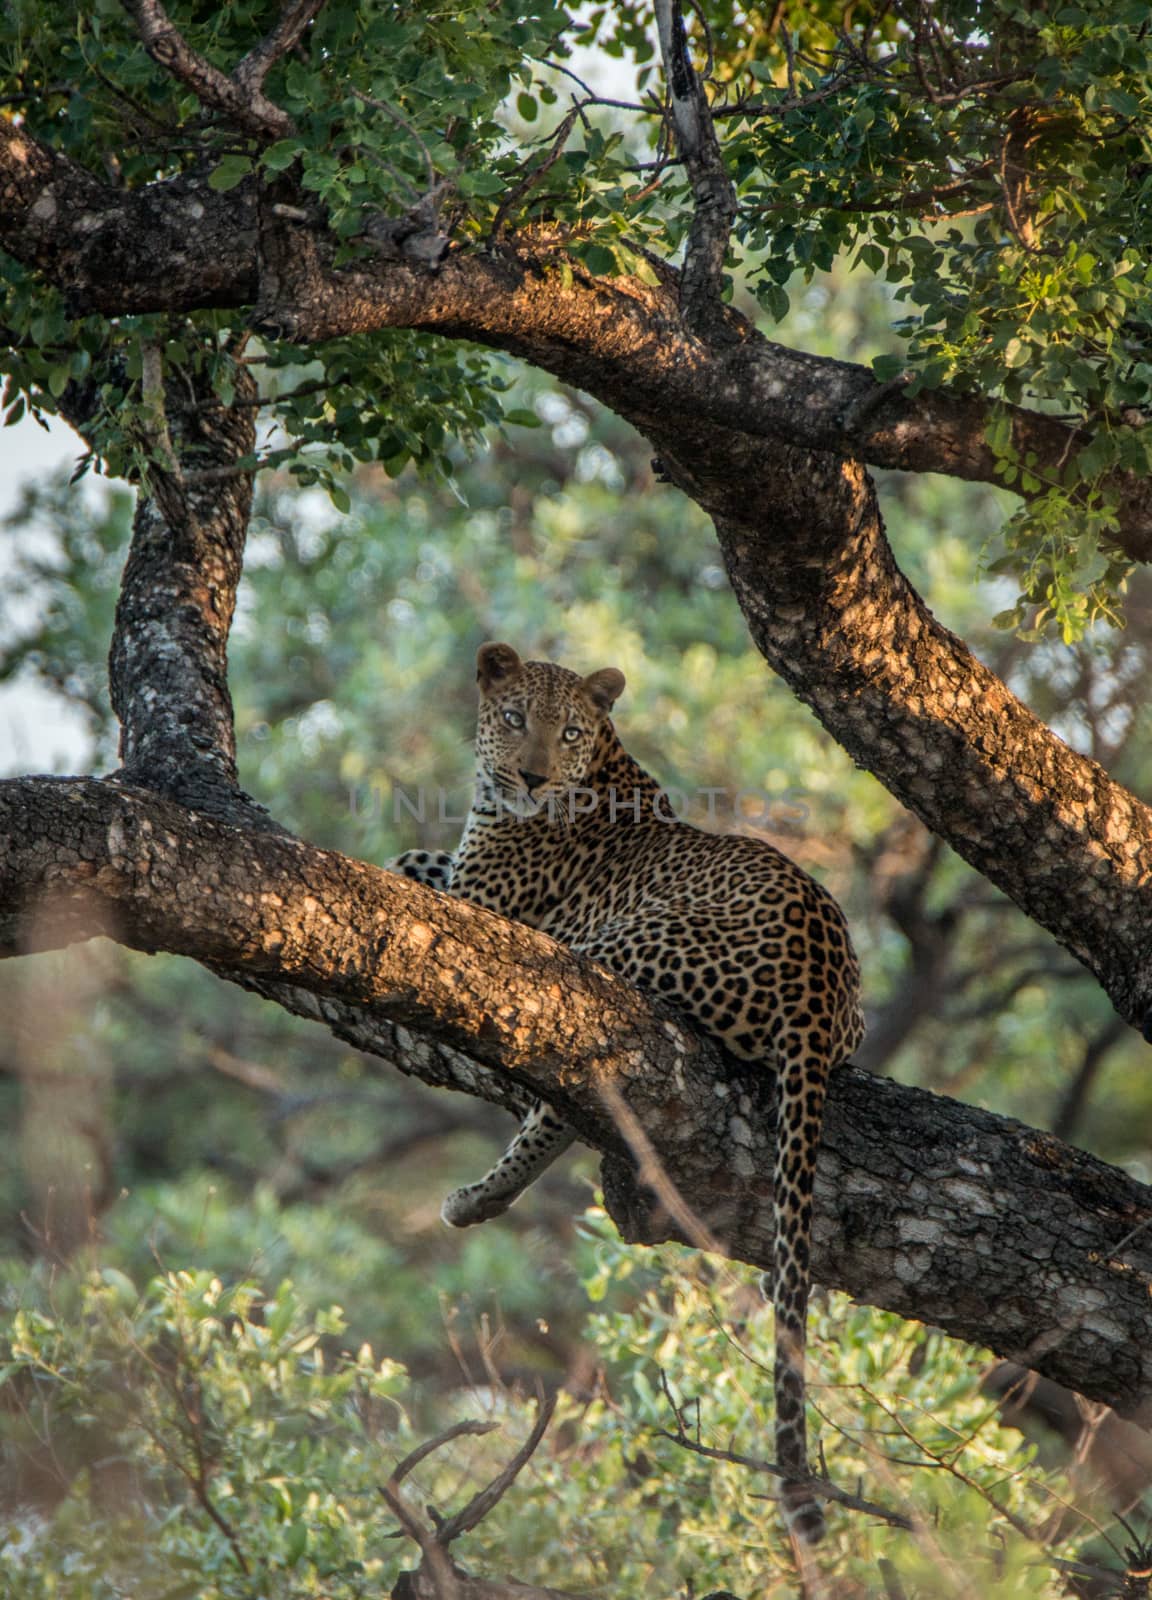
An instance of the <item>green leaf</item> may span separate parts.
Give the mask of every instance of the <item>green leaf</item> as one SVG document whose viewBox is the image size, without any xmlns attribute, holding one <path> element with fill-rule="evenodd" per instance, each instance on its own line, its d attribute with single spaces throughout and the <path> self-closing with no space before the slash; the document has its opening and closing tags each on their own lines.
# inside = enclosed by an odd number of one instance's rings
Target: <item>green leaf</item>
<svg viewBox="0 0 1152 1600">
<path fill-rule="evenodd" d="M 226 155 L 208 178 L 209 187 L 218 192 L 226 192 L 237 186 L 253 169 L 253 162 L 248 156 L 234 155 Z"/>
<path fill-rule="evenodd" d="M 309 1531 L 307 1524 L 301 1520 L 290 1524 L 284 1544 L 284 1564 L 289 1567 L 295 1566 L 305 1554 L 308 1545 Z"/>
<path fill-rule="evenodd" d="M 599 244 L 591 244 L 582 251 L 582 258 L 589 271 L 598 276 L 612 274 L 616 265 L 616 260 L 613 251 L 607 247 Z"/>
<path fill-rule="evenodd" d="M 281 172 L 290 167 L 306 147 L 303 141 L 297 138 L 290 138 L 276 142 L 264 151 L 261 158 L 262 163 L 267 170 L 273 172 Z"/>
</svg>

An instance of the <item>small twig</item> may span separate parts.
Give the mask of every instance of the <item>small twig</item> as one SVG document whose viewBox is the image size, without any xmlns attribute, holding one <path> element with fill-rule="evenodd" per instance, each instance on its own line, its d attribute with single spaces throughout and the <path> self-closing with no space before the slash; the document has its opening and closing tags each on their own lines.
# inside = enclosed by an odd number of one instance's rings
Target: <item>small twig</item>
<svg viewBox="0 0 1152 1600">
<path fill-rule="evenodd" d="M 420 148 L 424 161 L 429 191 L 433 191 L 443 185 L 437 173 L 431 153 L 425 141 L 413 124 L 400 112 L 387 102 L 371 96 L 353 86 L 350 91 L 353 96 L 364 104 L 387 115 L 394 123 L 408 133 Z"/>
<path fill-rule="evenodd" d="M 922 1461 L 905 1463 L 911 1466 L 922 1466 L 930 1464 L 954 1477 L 965 1486 L 973 1490 L 1019 1534 L 1042 1548 L 1046 1548 L 1045 1542 L 1039 1533 L 1024 1520 L 998 1501 L 985 1487 L 958 1466 L 956 1461 L 926 1445 L 908 1426 L 900 1415 L 877 1395 L 864 1386 L 863 1391 L 889 1418 L 899 1432 L 921 1452 Z"/>
<path fill-rule="evenodd" d="M 636 1182 L 653 1192 L 669 1216 L 679 1227 L 685 1239 L 696 1247 L 712 1254 L 724 1254 L 723 1246 L 687 1203 L 668 1175 L 653 1146 L 638 1119 L 613 1084 L 607 1078 L 599 1087 L 599 1092 L 615 1124 L 637 1162 Z"/>
<path fill-rule="evenodd" d="M 795 52 L 786 16 L 781 13 L 780 38 L 785 57 L 789 94 L 793 101 L 797 99 L 796 77 L 795 70 Z"/>
<path fill-rule="evenodd" d="M 269 71 L 276 62 L 296 47 L 308 26 L 323 7 L 327 0 L 296 0 L 284 6 L 280 18 L 270 33 L 241 60 L 232 74 L 234 81 L 251 94 L 259 92 Z"/>
<path fill-rule="evenodd" d="M 814 1479 L 811 1486 L 820 1497 L 849 1509 L 874 1516 L 892 1526 L 913 1532 L 918 1525 L 912 1518 L 842 1489 L 825 1479 Z M 761 1474 L 782 1478 L 785 1474 L 774 1462 L 700 1444 L 684 1432 L 674 1433 L 665 1429 L 655 1429 L 657 1436 L 663 1437 L 692 1453 L 708 1459 L 727 1462 Z"/>
<path fill-rule="evenodd" d="M 481 1436 L 498 1430 L 500 1424 L 491 1422 L 464 1421 L 454 1425 L 438 1435 L 416 1447 L 395 1466 L 388 1480 L 388 1486 L 394 1489 L 428 1456 L 455 1439 L 464 1436 Z"/>
<path fill-rule="evenodd" d="M 494 241 L 500 236 L 510 211 L 523 199 L 532 188 L 558 161 L 581 109 L 581 105 L 574 105 L 558 126 L 550 151 L 535 167 L 530 170 L 506 193 L 496 211 L 491 228 L 491 237 Z"/>
<path fill-rule="evenodd" d="M 167 1370 L 153 1367 L 164 1377 L 187 1424 L 195 1459 L 194 1470 L 178 1456 L 174 1456 L 164 1449 L 158 1436 L 145 1424 L 145 1430 L 161 1448 L 166 1457 L 175 1464 L 187 1480 L 202 1508 L 227 1539 L 237 1563 L 245 1576 L 251 1576 L 251 1569 L 236 1530 L 216 1505 L 209 1491 L 209 1469 L 203 1438 L 202 1390 L 198 1380 L 194 1380 L 195 1406 L 189 1403 L 188 1383 L 181 1381 L 182 1364 L 179 1359 L 175 1366 Z"/>
<path fill-rule="evenodd" d="M 561 63 L 548 58 L 535 58 L 543 66 L 565 75 L 577 84 L 583 92 L 584 97 L 583 104 L 621 110 L 648 115 L 663 116 L 663 108 L 658 104 L 628 101 L 604 97 L 600 95 L 572 70 Z"/>
<path fill-rule="evenodd" d="M 440 1518 L 432 1507 L 427 1508 L 436 1530 L 426 1528 L 398 1492 L 401 1481 L 429 1454 L 463 1434 L 488 1434 L 499 1425 L 495 1423 L 462 1422 L 416 1448 L 398 1463 L 387 1482 L 378 1490 L 405 1532 L 419 1547 L 422 1557 L 422 1574 L 434 1584 L 438 1600 L 462 1600 L 462 1577 L 448 1553 L 451 1542 L 479 1524 L 502 1498 L 540 1444 L 556 1407 L 556 1395 L 538 1399 L 537 1418 L 527 1439 L 506 1467 L 458 1512 L 446 1519 Z M 524 1593 L 553 1596 L 556 1591 L 528 1590 Z"/>
<path fill-rule="evenodd" d="M 524 1444 L 504 1469 L 459 1511 L 438 1526 L 436 1536 L 438 1544 L 446 1550 L 451 1542 L 476 1526 L 487 1516 L 511 1486 L 540 1444 L 553 1416 L 558 1396 L 554 1393 L 538 1399 L 536 1420 L 530 1433 Z"/>
</svg>

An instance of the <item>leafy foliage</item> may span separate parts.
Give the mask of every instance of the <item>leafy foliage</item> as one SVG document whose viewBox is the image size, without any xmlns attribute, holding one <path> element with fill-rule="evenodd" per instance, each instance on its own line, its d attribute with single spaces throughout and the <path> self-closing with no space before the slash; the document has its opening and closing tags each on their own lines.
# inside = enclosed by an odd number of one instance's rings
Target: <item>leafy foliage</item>
<svg viewBox="0 0 1152 1600">
<path fill-rule="evenodd" d="M 1079 638 L 1095 619 L 1116 620 L 1128 568 L 1111 547 L 1115 507 L 1098 485 L 1116 467 L 1144 476 L 1152 467 L 1152 270 L 1149 266 L 1152 45 L 1141 0 L 1035 7 L 1012 0 L 899 0 L 883 7 L 738 7 L 723 0 L 694 44 L 708 59 L 716 124 L 740 201 L 731 259 L 769 317 L 779 320 L 799 288 L 847 261 L 879 279 L 905 310 L 875 362 L 878 377 L 925 388 L 944 384 L 1057 411 L 1085 424 L 1084 440 L 1052 474 L 1017 453 L 1009 432 L 991 436 L 1004 482 L 1025 497 L 1006 530 L 1004 565 L 1022 586 L 1003 623 Z M 79 12 L 54 0 L 17 0 L 0 19 L 1 68 L 29 131 L 102 176 L 130 185 L 206 170 L 213 188 L 279 183 L 320 209 L 347 257 L 374 250 L 380 222 L 418 214 L 458 249 L 487 248 L 494 229 L 541 223 L 590 274 L 652 276 L 651 253 L 675 257 L 693 214 L 685 177 L 669 159 L 657 102 L 658 78 L 647 8 L 631 2 L 574 15 L 552 2 L 382 5 L 379 0 L 323 8 L 303 48 L 273 68 L 266 90 L 292 119 L 294 132 L 269 144 L 236 133 L 147 56 L 123 7 L 111 0 Z M 472 444 L 499 415 L 505 379 L 493 357 L 397 333 L 298 352 L 269 340 L 247 352 L 262 361 L 269 422 L 259 458 L 342 496 L 338 470 L 369 461 L 450 472 L 448 438 Z M 92 442 L 111 472 L 146 472 L 139 353 L 146 342 L 163 347 L 169 371 L 208 362 L 219 393 L 229 395 L 242 320 L 204 312 L 187 318 L 70 319 L 58 296 L 6 264 L 0 314 L 12 342 L 7 416 L 54 408 L 68 383 L 97 383 L 102 403 Z M 170 7 L 174 23 L 211 62 L 228 71 L 262 36 L 269 8 L 254 2 L 213 9 L 185 0 Z M 640 100 L 586 88 L 572 74 L 575 46 L 596 49 L 631 77 Z"/>
<path fill-rule="evenodd" d="M 197 1271 L 168 1272 L 138 1286 L 106 1256 L 104 1265 L 58 1277 L 50 1290 L 34 1274 L 8 1290 L 16 1305 L 4 1353 L 6 1462 L 26 1485 L 44 1473 L 50 1500 L 5 1551 L 13 1600 L 123 1595 L 208 1597 L 329 1594 L 336 1600 L 382 1592 L 404 1559 L 377 1488 L 416 1438 L 404 1368 L 346 1340 L 344 1314 L 305 1298 L 287 1281 L 270 1290 Z M 784 1597 L 795 1583 L 785 1538 L 755 1494 L 772 1495 L 772 1480 L 725 1456 L 758 1453 L 772 1352 L 770 1318 L 742 1275 L 672 1249 L 653 1254 L 619 1245 L 598 1211 L 586 1218 L 587 1339 L 603 1369 L 593 1398 L 566 1402 L 562 1420 L 514 1491 L 468 1540 L 468 1564 L 607 1595 L 687 1594 L 707 1585 Z M 1052 1600 L 1062 1591 L 1051 1558 L 1076 1549 L 1084 1531 L 1049 1519 L 1071 1491 L 1060 1474 L 1043 1470 L 980 1392 L 981 1358 L 936 1337 L 927 1361 L 924 1333 L 833 1298 L 815 1320 L 816 1403 L 830 1469 L 842 1482 L 881 1481 L 888 1505 L 922 1521 L 918 1540 L 836 1513 L 826 1570 L 849 1593 L 884 1562 L 910 1595 L 1032 1596 Z M 499 1433 L 430 1456 L 416 1477 L 420 1502 L 447 1505 L 512 1451 Z M 513 1395 L 489 1396 L 483 1409 L 520 1433 L 524 1411 Z M 719 1460 L 691 1453 L 697 1442 L 719 1451 Z M 608 1292 L 617 1308 L 596 1311 Z"/>
</svg>

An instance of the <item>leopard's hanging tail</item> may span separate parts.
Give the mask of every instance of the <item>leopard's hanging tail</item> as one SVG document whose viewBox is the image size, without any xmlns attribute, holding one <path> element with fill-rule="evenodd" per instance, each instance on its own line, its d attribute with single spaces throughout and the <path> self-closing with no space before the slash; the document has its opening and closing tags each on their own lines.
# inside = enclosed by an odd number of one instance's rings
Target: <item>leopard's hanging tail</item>
<svg viewBox="0 0 1152 1600">
<path fill-rule="evenodd" d="M 807 1450 L 805 1364 L 807 1311 L 809 1290 L 813 1181 L 822 1128 L 823 1109 L 832 1052 L 826 1029 L 807 1016 L 804 1026 L 792 1025 L 777 1039 L 778 1119 L 774 1180 L 775 1242 L 773 1292 L 776 1334 L 774 1385 L 776 1463 L 782 1474 L 781 1505 L 789 1533 L 801 1546 L 818 1544 L 825 1532 L 824 1512 L 814 1492 Z"/>
</svg>

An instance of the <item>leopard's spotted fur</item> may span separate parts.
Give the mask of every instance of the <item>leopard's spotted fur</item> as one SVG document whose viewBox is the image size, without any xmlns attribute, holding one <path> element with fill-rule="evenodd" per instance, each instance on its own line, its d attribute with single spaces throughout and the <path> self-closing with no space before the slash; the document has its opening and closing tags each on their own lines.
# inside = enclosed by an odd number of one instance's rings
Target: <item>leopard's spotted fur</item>
<svg viewBox="0 0 1152 1600">
<path fill-rule="evenodd" d="M 803 1374 L 813 1179 L 828 1071 L 849 1057 L 862 1038 L 858 965 L 842 914 L 833 899 L 789 858 L 760 839 L 709 834 L 671 818 L 659 786 L 622 748 L 608 715 L 625 682 L 612 668 L 584 678 L 555 664 L 522 661 L 508 645 L 486 645 L 480 650 L 477 798 L 455 855 L 412 851 L 392 864 L 409 875 L 542 930 L 609 967 L 641 988 L 666 997 L 738 1057 L 771 1065 L 779 1078 L 779 1132 L 775 1170 L 776 1450 L 788 1525 L 799 1539 L 814 1543 L 823 1533 L 823 1514 L 813 1494 L 807 1458 Z M 544 1105 L 535 1106 L 501 1162 L 482 1180 L 448 1197 L 445 1220 L 462 1227 L 503 1212 L 574 1137 Z"/>
</svg>

